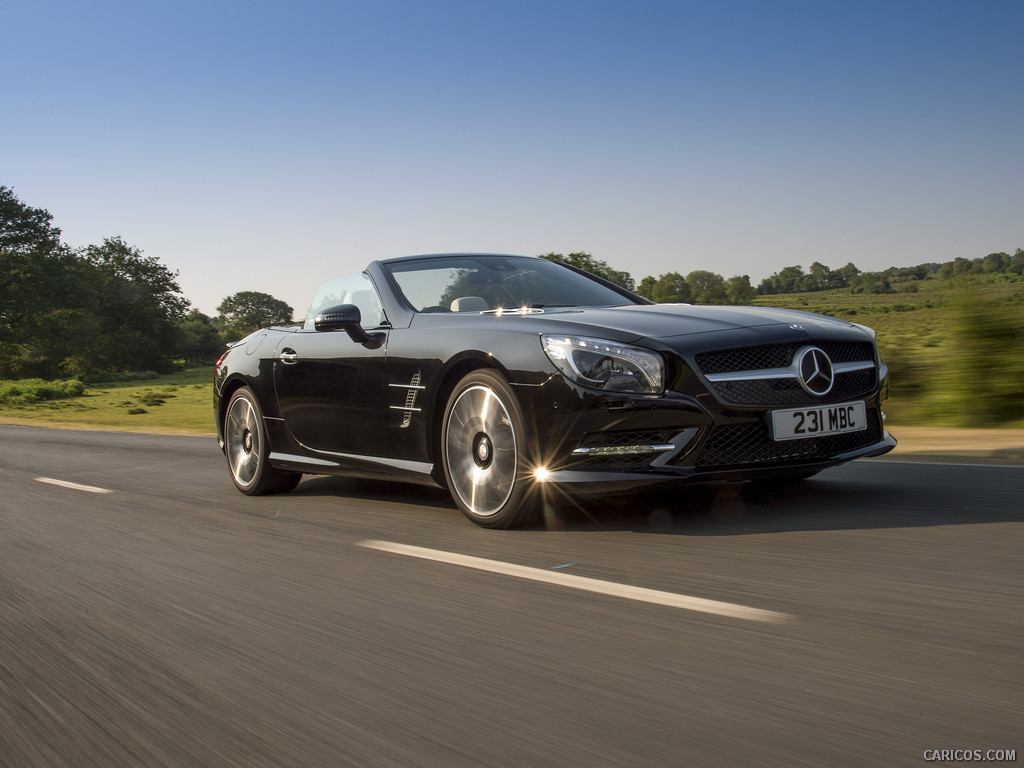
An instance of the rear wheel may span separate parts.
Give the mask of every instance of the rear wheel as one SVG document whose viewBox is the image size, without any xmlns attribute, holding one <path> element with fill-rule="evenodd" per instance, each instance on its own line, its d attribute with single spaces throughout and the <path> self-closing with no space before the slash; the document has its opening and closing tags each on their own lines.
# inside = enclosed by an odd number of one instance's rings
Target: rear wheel
<svg viewBox="0 0 1024 768">
<path fill-rule="evenodd" d="M 481 526 L 492 528 L 508 528 L 525 524 L 532 519 L 537 507 L 532 478 L 525 460 L 523 419 L 515 395 L 502 377 L 494 371 L 482 370 L 469 374 L 459 382 L 449 399 L 443 420 L 441 453 L 446 482 L 455 502 L 467 517 Z"/>
<path fill-rule="evenodd" d="M 286 472 L 272 467 L 269 462 L 270 447 L 260 406 L 252 390 L 243 386 L 233 394 L 227 409 L 224 427 L 225 453 L 230 474 L 235 485 L 243 494 L 254 495 L 292 491 L 301 479 L 301 473 Z"/>
</svg>

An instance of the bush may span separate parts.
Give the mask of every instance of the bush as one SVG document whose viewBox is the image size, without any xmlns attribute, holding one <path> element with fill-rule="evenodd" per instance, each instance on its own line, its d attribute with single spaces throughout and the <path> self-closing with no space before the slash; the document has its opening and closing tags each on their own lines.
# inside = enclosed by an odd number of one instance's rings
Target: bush
<svg viewBox="0 0 1024 768">
<path fill-rule="evenodd" d="M 140 399 L 141 403 L 146 406 L 153 407 L 163 405 L 167 399 L 176 397 L 175 395 L 165 392 L 158 392 L 148 391 L 141 396 Z"/>
<path fill-rule="evenodd" d="M 85 386 L 83 382 L 77 379 L 50 381 L 39 379 L 23 379 L 21 380 L 0 382 L 0 404 L 28 404 L 80 396 L 84 394 Z"/>
<path fill-rule="evenodd" d="M 1024 322 L 1020 308 L 1011 301 L 992 301 L 979 286 L 966 283 L 952 299 L 955 322 L 950 354 L 931 383 L 931 401 L 935 415 L 965 427 L 996 426 L 1024 418 L 1024 356 L 1019 352 L 1024 344 Z"/>
</svg>

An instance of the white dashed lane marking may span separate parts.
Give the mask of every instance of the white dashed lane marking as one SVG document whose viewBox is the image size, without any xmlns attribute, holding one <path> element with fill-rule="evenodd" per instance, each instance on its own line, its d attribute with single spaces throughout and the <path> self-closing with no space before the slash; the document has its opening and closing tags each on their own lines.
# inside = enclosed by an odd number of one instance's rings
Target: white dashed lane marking
<svg viewBox="0 0 1024 768">
<path fill-rule="evenodd" d="M 53 485 L 74 490 L 92 493 L 103 494 L 112 493 L 107 489 L 65 481 L 57 479 L 42 477 L 37 477 L 35 480 L 42 483 Z"/>
<path fill-rule="evenodd" d="M 790 615 L 731 603 L 611 582 L 471 556 L 385 541 L 365 540 L 357 543 L 362 547 L 494 573 L 591 592 L 671 607 L 760 622 L 781 623 L 793 619 Z"/>
</svg>

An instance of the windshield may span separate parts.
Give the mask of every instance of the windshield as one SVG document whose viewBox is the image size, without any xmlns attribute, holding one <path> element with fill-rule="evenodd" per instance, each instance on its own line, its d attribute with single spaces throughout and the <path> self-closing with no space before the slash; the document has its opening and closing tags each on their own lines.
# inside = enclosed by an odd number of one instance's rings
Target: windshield
<svg viewBox="0 0 1024 768">
<path fill-rule="evenodd" d="M 628 297 L 588 276 L 580 274 L 557 263 L 539 258 L 492 256 L 451 256 L 453 257 L 402 260 L 385 264 L 411 305 L 419 312 L 479 312 L 506 309 L 570 307 L 617 306 L 636 303 Z"/>
</svg>

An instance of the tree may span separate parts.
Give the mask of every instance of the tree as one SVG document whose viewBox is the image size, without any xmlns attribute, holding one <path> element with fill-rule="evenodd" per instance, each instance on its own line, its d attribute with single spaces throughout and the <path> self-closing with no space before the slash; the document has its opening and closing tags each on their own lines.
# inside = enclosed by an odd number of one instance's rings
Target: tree
<svg viewBox="0 0 1024 768">
<path fill-rule="evenodd" d="M 72 336 L 80 336 L 87 324 L 85 318 L 72 317 L 80 274 L 76 261 L 67 248 L 60 243 L 60 230 L 51 225 L 52 216 L 48 211 L 28 206 L 18 199 L 8 187 L 0 187 L 0 377 L 51 376 L 57 372 L 56 365 L 60 358 L 52 358 L 52 345 Z M 70 348 L 73 342 L 69 341 L 62 348 Z"/>
<path fill-rule="evenodd" d="M 287 324 L 292 322 L 293 308 L 285 302 L 265 293 L 254 291 L 241 291 L 225 298 L 217 307 L 220 317 L 222 333 L 235 339 L 243 337 L 261 328 L 276 324 Z"/>
<path fill-rule="evenodd" d="M 810 291 L 824 290 L 833 287 L 834 280 L 832 270 L 825 265 L 819 262 L 813 262 L 809 270 L 809 273 L 804 281 L 804 289 Z"/>
<path fill-rule="evenodd" d="M 942 277 L 959 276 L 970 274 L 972 269 L 972 261 L 963 257 L 958 257 L 944 266 L 942 273 Z M 948 272 L 946 267 L 949 267 Z"/>
<path fill-rule="evenodd" d="M 726 298 L 729 304 L 736 305 L 749 305 L 753 300 L 755 295 L 755 291 L 751 284 L 748 274 L 740 276 L 734 276 L 725 281 L 725 288 Z"/>
<path fill-rule="evenodd" d="M 723 276 L 704 270 L 696 270 L 686 275 L 686 281 L 691 289 L 694 303 L 704 304 L 724 304 L 726 300 L 726 294 Z"/>
<path fill-rule="evenodd" d="M 801 265 L 785 267 L 777 274 L 777 284 L 778 292 L 784 293 L 799 292 L 802 288 L 805 276 Z"/>
<path fill-rule="evenodd" d="M 652 276 L 645 276 L 636 292 L 640 295 L 659 303 L 689 303 L 692 299 L 692 291 L 684 276 L 676 271 L 660 275 L 656 278 Z"/>
<path fill-rule="evenodd" d="M 835 271 L 840 277 L 840 279 L 838 287 L 848 287 L 856 276 L 860 274 L 860 269 L 855 266 L 851 261 L 843 267 Z"/>
<path fill-rule="evenodd" d="M 913 267 L 892 268 L 893 277 L 900 281 L 913 280 L 923 280 L 927 278 L 928 274 L 928 265 L 921 264 Z"/>
<path fill-rule="evenodd" d="M 213 364 L 224 350 L 225 346 L 218 331 L 216 319 L 208 316 L 197 310 L 193 309 L 188 314 L 178 325 L 178 341 L 177 354 L 188 363 L 199 365 Z"/>
<path fill-rule="evenodd" d="M 639 283 L 635 290 L 639 295 L 652 300 L 654 288 L 657 282 L 657 278 L 653 276 L 646 276 Z"/>
<path fill-rule="evenodd" d="M 18 252 L 53 252 L 61 247 L 60 238 L 61 230 L 51 225 L 52 215 L 46 210 L 27 206 L 14 195 L 13 190 L 5 186 L 0 186 L 0 250 Z"/>
<path fill-rule="evenodd" d="M 101 246 L 90 245 L 80 251 L 81 255 L 101 272 L 115 289 L 114 294 L 106 298 L 117 298 L 121 305 L 133 304 L 136 311 L 142 311 L 162 320 L 174 321 L 182 319 L 190 304 L 182 295 L 176 279 L 178 273 L 170 270 L 153 257 L 144 257 L 141 250 L 128 244 L 120 237 L 105 238 Z"/>
<path fill-rule="evenodd" d="M 1007 269 L 1008 272 L 1020 275 L 1024 273 L 1024 250 L 1018 248 L 1011 259 Z"/>
<path fill-rule="evenodd" d="M 92 270 L 93 311 L 101 321 L 101 332 L 92 349 L 94 366 L 113 372 L 128 367 L 137 369 L 168 370 L 178 343 L 177 325 L 184 317 L 190 303 L 182 296 L 176 279 L 177 275 L 152 257 L 145 257 L 139 248 L 129 245 L 120 237 L 106 238 L 101 246 L 91 245 L 80 250 L 79 255 Z"/>
<path fill-rule="evenodd" d="M 629 273 L 613 269 L 604 260 L 599 260 L 588 254 L 580 252 L 563 255 L 550 252 L 539 257 L 549 260 L 573 266 L 605 279 L 631 291 L 635 290 L 635 282 Z"/>
<path fill-rule="evenodd" d="M 892 287 L 890 278 L 883 272 L 862 272 L 851 281 L 850 291 L 854 294 L 870 293 L 875 294 L 885 294 L 895 292 Z"/>
<path fill-rule="evenodd" d="M 1011 262 L 1011 258 L 1009 254 L 1003 252 L 987 254 L 981 261 L 981 269 L 984 274 L 993 274 L 1002 273 L 1007 272 Z"/>
<path fill-rule="evenodd" d="M 758 289 L 758 293 L 765 294 L 790 293 L 804 290 L 806 278 L 802 266 L 789 266 L 763 280 Z"/>
<path fill-rule="evenodd" d="M 106 239 L 102 245 L 72 251 L 60 242 L 60 230 L 52 225 L 50 212 L 23 204 L 7 187 L 0 187 L 0 328 L 0 377 L 85 375 L 96 370 L 168 369 L 177 338 L 175 326 L 189 304 L 181 295 L 174 273 L 117 237 Z"/>
</svg>

